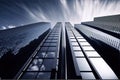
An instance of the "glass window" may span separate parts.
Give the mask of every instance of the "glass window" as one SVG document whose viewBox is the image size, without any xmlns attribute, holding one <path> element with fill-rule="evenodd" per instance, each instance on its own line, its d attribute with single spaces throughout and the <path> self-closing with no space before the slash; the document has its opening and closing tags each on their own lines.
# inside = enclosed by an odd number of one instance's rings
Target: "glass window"
<svg viewBox="0 0 120 80">
<path fill-rule="evenodd" d="M 78 41 L 83 42 L 81 41 L 86 41 L 83 37 L 82 39 L 78 39 Z"/>
<path fill-rule="evenodd" d="M 28 71 L 39 71 L 39 66 L 36 64 L 30 64 L 30 65 L 27 70 Z"/>
<path fill-rule="evenodd" d="M 44 43 L 43 46 L 49 46 L 50 43 Z"/>
<path fill-rule="evenodd" d="M 90 46 L 83 46 L 81 47 L 85 50 L 95 50 Z"/>
<path fill-rule="evenodd" d="M 95 79 L 95 77 L 92 72 L 81 72 L 82 79 Z"/>
<path fill-rule="evenodd" d="M 81 50 L 80 47 L 74 46 L 73 45 L 73 50 Z"/>
<path fill-rule="evenodd" d="M 50 43 L 50 46 L 57 46 L 57 43 Z"/>
<path fill-rule="evenodd" d="M 90 44 L 87 42 L 80 42 L 80 45 L 85 45 L 89 46 Z"/>
<path fill-rule="evenodd" d="M 85 54 L 89 57 L 100 57 L 100 55 L 95 51 L 85 51 Z"/>
<path fill-rule="evenodd" d="M 74 41 L 75 43 L 76 39 L 70 39 L 70 41 Z"/>
<path fill-rule="evenodd" d="M 52 42 L 56 42 L 57 44 L 58 40 L 52 40 Z"/>
<path fill-rule="evenodd" d="M 74 51 L 75 56 L 78 57 L 84 57 L 84 55 L 82 51 Z"/>
<path fill-rule="evenodd" d="M 71 44 L 77 46 L 79 44 L 76 42 L 71 42 Z"/>
<path fill-rule="evenodd" d="M 37 72 L 25 72 L 21 78 L 24 79 L 35 79 L 35 78 L 37 74 Z"/>
<path fill-rule="evenodd" d="M 51 40 L 47 40 L 44 42 L 51 42 Z"/>
<path fill-rule="evenodd" d="M 37 79 L 50 79 L 51 75 L 51 72 L 39 72 L 37 76 Z"/>
<path fill-rule="evenodd" d="M 40 51 L 47 51 L 48 47 L 41 47 Z"/>
<path fill-rule="evenodd" d="M 106 62 L 101 58 L 89 58 L 91 62 L 95 69 L 102 79 L 118 79 L 114 72 L 112 70 Z"/>
<path fill-rule="evenodd" d="M 27 72 L 28 71 L 38 71 L 40 66 L 41 66 L 41 65 L 43 61 L 43 59 L 34 59 L 28 68 Z"/>
<path fill-rule="evenodd" d="M 56 59 L 44 59 L 43 64 L 40 69 L 40 71 L 51 71 L 52 70 L 54 65 L 56 64 L 54 60 Z"/>
<path fill-rule="evenodd" d="M 47 52 L 46 57 L 47 58 L 55 58 L 55 52 Z"/>
<path fill-rule="evenodd" d="M 36 58 L 44 58 L 46 54 L 46 52 L 39 52 L 36 56 Z"/>
<path fill-rule="evenodd" d="M 53 37 L 49 37 L 46 39 L 50 40 L 54 38 Z"/>
<path fill-rule="evenodd" d="M 76 58 L 77 60 L 78 66 L 80 71 L 91 71 L 91 69 L 86 59 L 84 58 Z"/>
<path fill-rule="evenodd" d="M 56 51 L 57 47 L 50 47 L 49 46 L 48 51 Z"/>
<path fill-rule="evenodd" d="M 80 36 L 78 37 L 76 38 L 79 39 L 83 38 L 84 37 Z"/>
<path fill-rule="evenodd" d="M 75 39 L 75 37 L 70 37 L 70 39 Z"/>
<path fill-rule="evenodd" d="M 57 37 L 53 37 L 54 40 L 57 40 L 59 38 Z"/>
</svg>

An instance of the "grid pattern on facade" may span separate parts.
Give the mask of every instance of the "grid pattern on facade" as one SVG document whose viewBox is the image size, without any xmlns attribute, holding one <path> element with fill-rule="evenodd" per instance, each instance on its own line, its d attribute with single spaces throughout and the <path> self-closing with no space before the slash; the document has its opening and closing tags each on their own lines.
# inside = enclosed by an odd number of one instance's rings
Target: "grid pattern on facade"
<svg viewBox="0 0 120 80">
<path fill-rule="evenodd" d="M 38 50 L 36 55 L 31 58 L 30 64 L 27 65 L 29 66 L 25 66 L 27 67 L 22 71 L 22 75 L 19 77 L 22 79 L 49 79 L 53 78 L 53 79 L 57 78 L 58 65 L 59 61 L 59 52 L 60 44 L 61 28 L 61 23 L 57 23 L 59 24 L 56 24 L 54 28 L 51 31 L 47 37 L 43 42 L 42 45 L 41 45 L 39 50 Z"/>
<path fill-rule="evenodd" d="M 83 25 L 75 25 L 76 28 L 89 37 L 91 37 L 95 39 L 99 40 L 107 44 L 112 47 L 113 47 L 118 50 L 120 50 L 119 43 L 120 45 L 120 40 L 119 39 L 115 37 L 100 31 L 90 27 Z"/>
<path fill-rule="evenodd" d="M 71 49 L 72 55 L 74 60 L 72 61 L 74 61 L 74 65 L 78 65 L 79 66 L 74 68 L 80 68 L 75 70 L 77 71 L 76 72 L 78 72 L 77 70 L 79 70 L 80 76 L 81 74 L 82 79 L 95 79 L 96 77 L 93 72 L 93 68 L 94 69 L 97 75 L 100 79 L 117 79 L 117 77 L 110 67 L 108 65 L 103 59 L 96 51 L 86 40 L 83 36 L 78 33 L 69 23 L 66 23 L 66 28 L 67 34 L 69 38 L 69 41 Z"/>
</svg>

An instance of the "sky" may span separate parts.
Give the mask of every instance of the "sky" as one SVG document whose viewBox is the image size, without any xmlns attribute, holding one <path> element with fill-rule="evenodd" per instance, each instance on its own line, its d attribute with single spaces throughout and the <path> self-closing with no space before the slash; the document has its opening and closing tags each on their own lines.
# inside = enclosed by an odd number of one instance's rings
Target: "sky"
<svg viewBox="0 0 120 80">
<path fill-rule="evenodd" d="M 24 25 L 39 22 L 51 22 L 52 26 L 54 26 L 56 22 L 70 22 L 73 24 L 79 24 L 82 22 L 88 21 L 92 21 L 94 18 L 95 17 L 105 16 L 112 15 L 120 14 L 120 0 L 0 0 L 0 29 L 4 29 L 13 28 L 15 27 Z"/>
</svg>

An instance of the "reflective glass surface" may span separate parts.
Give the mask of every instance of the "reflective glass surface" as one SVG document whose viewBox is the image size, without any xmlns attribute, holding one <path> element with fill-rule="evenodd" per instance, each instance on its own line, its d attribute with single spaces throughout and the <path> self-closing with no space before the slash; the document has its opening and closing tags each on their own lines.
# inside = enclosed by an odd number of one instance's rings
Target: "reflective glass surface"
<svg viewBox="0 0 120 80">
<path fill-rule="evenodd" d="M 47 52 L 46 57 L 47 58 L 55 58 L 55 52 Z"/>
<path fill-rule="evenodd" d="M 80 42 L 80 45 L 91 45 L 87 42 Z"/>
<path fill-rule="evenodd" d="M 86 55 L 89 57 L 100 57 L 100 55 L 95 51 L 85 51 Z"/>
<path fill-rule="evenodd" d="M 56 51 L 57 47 L 50 47 L 49 46 L 48 51 Z"/>
<path fill-rule="evenodd" d="M 75 56 L 78 57 L 84 57 L 83 52 L 81 51 L 74 51 Z"/>
<path fill-rule="evenodd" d="M 56 64 L 54 59 L 44 59 L 43 63 L 40 69 L 40 71 L 51 71 L 53 67 L 53 64 Z"/>
<path fill-rule="evenodd" d="M 36 56 L 36 58 L 44 58 L 46 54 L 46 52 L 39 52 Z"/>
<path fill-rule="evenodd" d="M 77 46 L 79 44 L 76 42 L 71 42 L 71 44 Z"/>
<path fill-rule="evenodd" d="M 95 78 L 92 72 L 81 72 L 82 79 L 95 79 Z"/>
<path fill-rule="evenodd" d="M 73 50 L 81 50 L 79 46 L 77 47 L 78 46 L 73 46 Z"/>
<path fill-rule="evenodd" d="M 83 46 L 81 47 L 85 50 L 95 50 L 90 46 Z"/>
<path fill-rule="evenodd" d="M 88 63 L 85 58 L 75 58 L 77 59 L 77 63 L 79 67 L 79 70 L 82 71 L 91 71 L 91 69 Z"/>
<path fill-rule="evenodd" d="M 102 79 L 117 79 L 117 77 L 113 71 L 112 70 L 102 58 L 90 58 L 90 60 L 95 69 Z"/>
<path fill-rule="evenodd" d="M 49 72 L 39 72 L 37 76 L 37 79 L 50 79 L 51 75 L 51 73 Z"/>
<path fill-rule="evenodd" d="M 37 74 L 37 72 L 25 72 L 22 77 L 22 79 L 35 79 L 35 78 Z"/>
</svg>

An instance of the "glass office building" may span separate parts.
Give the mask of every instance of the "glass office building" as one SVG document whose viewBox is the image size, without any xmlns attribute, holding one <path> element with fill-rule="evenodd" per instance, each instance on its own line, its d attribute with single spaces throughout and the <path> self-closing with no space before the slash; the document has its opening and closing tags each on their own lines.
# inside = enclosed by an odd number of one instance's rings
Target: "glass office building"
<svg viewBox="0 0 120 80">
<path fill-rule="evenodd" d="M 44 38 L 39 42 L 37 46 L 35 46 L 35 50 L 33 52 L 21 67 L 14 77 L 12 78 L 17 79 L 119 79 L 120 77 L 120 69 L 119 71 L 120 63 L 120 32 L 119 17 L 113 16 L 108 16 L 110 17 L 105 17 L 95 18 L 95 21 L 89 22 L 85 22 L 81 24 L 75 24 L 73 27 L 70 22 L 64 22 L 66 23 L 58 22 L 57 22 L 55 26 L 51 29 L 50 29 L 50 25 L 45 25 L 49 27 L 45 30 L 47 31 L 43 31 L 47 34 L 41 35 Z M 62 25 L 65 24 L 64 26 Z"/>
</svg>

